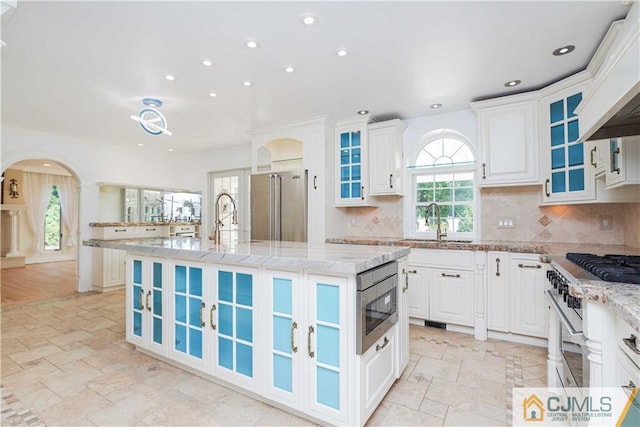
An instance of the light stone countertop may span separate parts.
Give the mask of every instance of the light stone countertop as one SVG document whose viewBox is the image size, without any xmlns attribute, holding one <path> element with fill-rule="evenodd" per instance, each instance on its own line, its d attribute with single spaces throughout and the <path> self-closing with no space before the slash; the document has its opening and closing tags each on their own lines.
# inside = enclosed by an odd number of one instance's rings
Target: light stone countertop
<svg viewBox="0 0 640 427">
<path fill-rule="evenodd" d="M 137 226 L 167 226 L 171 225 L 176 226 L 201 225 L 201 221 L 193 222 L 182 221 L 178 222 L 95 222 L 89 223 L 89 227 L 114 227 Z"/>
<path fill-rule="evenodd" d="M 186 260 L 211 262 L 229 264 L 290 269 L 307 272 L 347 274 L 356 274 L 408 255 L 411 248 L 400 246 L 325 244 L 317 244 L 298 242 L 270 241 L 259 241 L 241 242 L 231 246 L 218 245 L 210 241 L 184 237 L 168 238 L 105 240 L 92 239 L 83 242 L 83 246 L 124 250 L 141 254 Z"/>
<path fill-rule="evenodd" d="M 448 241 L 444 239 L 440 242 L 429 240 L 407 240 L 400 238 L 379 237 L 379 238 L 345 237 L 341 238 L 327 239 L 328 242 L 370 245 L 388 244 L 405 245 L 415 248 L 485 251 L 504 251 L 518 253 L 536 253 L 565 258 L 567 252 L 589 253 L 597 255 L 615 254 L 640 255 L 640 248 L 621 245 L 585 244 L 549 242 L 474 241 L 462 243 Z M 569 288 L 569 294 L 575 297 L 592 301 L 598 301 L 607 305 L 640 333 L 640 285 L 609 282 L 598 280 L 589 280 L 579 279 L 577 283 L 572 283 Z"/>
</svg>

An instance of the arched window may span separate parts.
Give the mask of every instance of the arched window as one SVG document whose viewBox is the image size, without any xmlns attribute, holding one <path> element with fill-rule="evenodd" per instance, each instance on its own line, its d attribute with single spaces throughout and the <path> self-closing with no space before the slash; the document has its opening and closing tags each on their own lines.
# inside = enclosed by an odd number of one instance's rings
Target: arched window
<svg viewBox="0 0 640 427">
<path fill-rule="evenodd" d="M 438 214 L 440 215 L 440 226 L 442 233 L 446 233 L 448 238 L 476 238 L 476 216 L 477 218 L 475 179 L 475 157 L 472 148 L 464 136 L 454 131 L 441 130 L 429 134 L 424 138 L 422 148 L 416 153 L 414 165 L 409 166 L 413 196 L 409 231 L 410 237 L 423 238 L 437 238 Z"/>
</svg>

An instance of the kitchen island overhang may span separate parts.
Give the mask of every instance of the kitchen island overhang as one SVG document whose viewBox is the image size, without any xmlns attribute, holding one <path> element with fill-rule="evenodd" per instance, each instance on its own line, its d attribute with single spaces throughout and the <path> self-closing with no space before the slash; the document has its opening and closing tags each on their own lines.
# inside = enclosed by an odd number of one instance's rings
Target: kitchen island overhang
<svg viewBox="0 0 640 427">
<path fill-rule="evenodd" d="M 399 279 L 410 248 L 397 246 L 370 246 L 290 242 L 252 241 L 226 246 L 191 238 L 155 238 L 123 240 L 91 240 L 83 242 L 85 246 L 126 251 L 126 337 L 138 350 L 317 422 L 339 425 L 363 425 L 408 363 L 408 322 L 405 287 L 398 286 L 396 292 L 398 321 L 362 355 L 357 355 L 356 275 L 397 260 Z"/>
</svg>

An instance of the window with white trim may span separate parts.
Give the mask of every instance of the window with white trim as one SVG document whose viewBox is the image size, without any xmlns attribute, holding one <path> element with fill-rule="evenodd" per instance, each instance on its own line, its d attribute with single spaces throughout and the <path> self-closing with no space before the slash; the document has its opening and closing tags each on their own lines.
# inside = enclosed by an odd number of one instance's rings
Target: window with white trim
<svg viewBox="0 0 640 427">
<path fill-rule="evenodd" d="M 410 237 L 427 239 L 436 238 L 439 211 L 442 231 L 449 238 L 463 238 L 472 239 L 476 237 L 477 223 L 477 214 L 475 180 L 475 159 L 473 151 L 468 142 L 455 133 L 438 132 L 437 136 L 426 139 L 422 149 L 417 153 L 414 165 L 409 167 L 412 186 L 412 194 L 411 219 L 409 231 Z"/>
</svg>

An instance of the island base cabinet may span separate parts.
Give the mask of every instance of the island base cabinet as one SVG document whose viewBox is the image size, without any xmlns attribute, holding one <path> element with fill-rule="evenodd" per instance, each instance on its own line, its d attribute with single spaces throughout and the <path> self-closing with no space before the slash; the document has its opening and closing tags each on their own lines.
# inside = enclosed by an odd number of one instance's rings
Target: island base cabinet
<svg viewBox="0 0 640 427">
<path fill-rule="evenodd" d="M 398 325 L 397 325 L 376 342 L 361 358 L 362 379 L 361 384 L 361 401 L 363 406 L 362 411 L 365 419 L 370 417 L 384 397 L 396 378 L 396 357 L 398 341 Z"/>
<path fill-rule="evenodd" d="M 343 278 L 309 275 L 305 277 L 306 286 L 300 286 L 300 274 L 287 272 L 268 272 L 266 276 L 269 290 L 268 351 L 267 363 L 268 381 L 265 388 L 265 395 L 296 409 L 304 408 L 304 412 L 336 424 L 349 423 L 348 399 L 349 395 L 347 376 L 347 342 L 346 337 L 347 307 L 351 300 L 346 293 L 347 280 Z"/>
<path fill-rule="evenodd" d="M 127 341 L 137 346 L 165 356 L 167 352 L 167 335 L 165 315 L 167 311 L 166 289 L 165 282 L 166 274 L 164 264 L 145 257 L 128 257 L 126 265 L 126 294 L 125 298 L 126 310 L 126 337 Z"/>
</svg>

